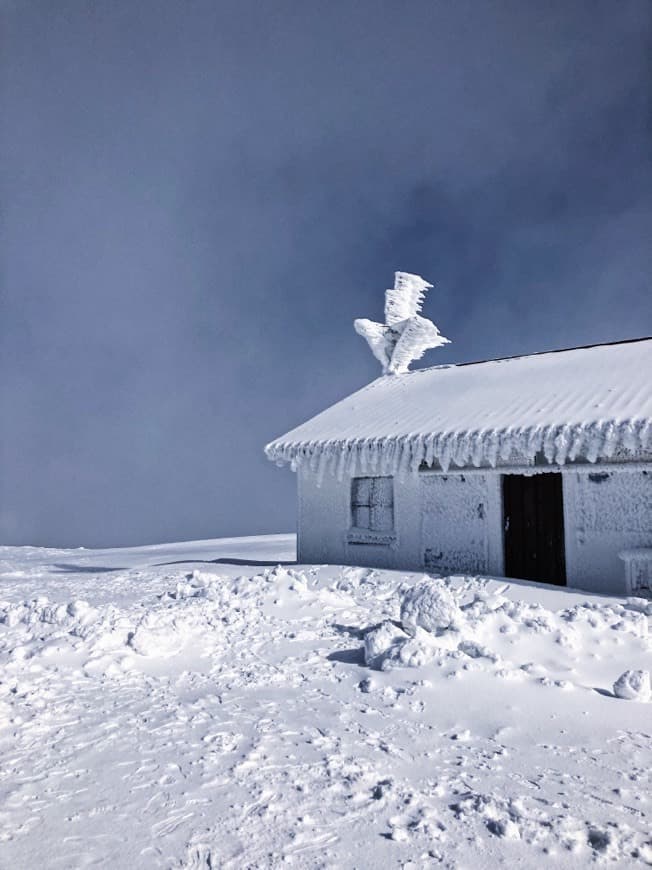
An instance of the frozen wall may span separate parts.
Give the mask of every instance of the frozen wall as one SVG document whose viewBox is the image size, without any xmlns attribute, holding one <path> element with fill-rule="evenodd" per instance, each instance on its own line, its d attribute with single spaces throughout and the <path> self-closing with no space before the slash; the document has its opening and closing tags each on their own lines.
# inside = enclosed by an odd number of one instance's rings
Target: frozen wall
<svg viewBox="0 0 652 870">
<path fill-rule="evenodd" d="M 298 473 L 299 492 L 298 551 L 300 562 L 355 564 L 377 567 L 429 571 L 442 574 L 458 572 L 502 575 L 504 570 L 503 547 L 501 475 L 497 472 L 444 474 L 424 472 L 395 481 L 394 506 L 396 540 L 390 545 L 350 543 L 347 536 L 351 525 L 350 501 L 351 479 L 326 475 L 318 488 L 316 474 L 301 468 Z M 652 547 L 652 466 L 647 470 L 601 470 L 597 464 L 591 472 L 562 468 L 563 482 L 567 585 L 599 592 L 625 593 L 625 568 L 618 555 L 621 550 L 642 547 Z"/>
<path fill-rule="evenodd" d="M 429 571 L 442 574 L 462 572 L 472 574 L 488 573 L 501 574 L 503 570 L 500 477 L 495 474 L 463 474 L 445 475 L 424 473 L 420 475 L 421 549 L 423 560 L 421 564 Z"/>
<path fill-rule="evenodd" d="M 376 567 L 416 570 L 422 569 L 419 477 L 415 475 L 394 484 L 394 508 L 395 540 L 391 545 L 349 543 L 348 538 L 351 521 L 350 495 L 351 491 L 351 478 L 344 477 L 340 482 L 332 475 L 326 475 L 318 488 L 316 474 L 302 468 L 298 472 L 299 502 L 298 535 L 298 557 L 300 561 L 317 563 L 357 564 Z"/>
<path fill-rule="evenodd" d="M 625 568 L 618 555 L 621 550 L 643 547 L 652 547 L 652 465 L 649 470 L 621 471 L 601 471 L 597 468 L 591 473 L 565 472 L 564 477 L 564 515 L 566 538 L 566 557 L 568 584 L 598 592 L 625 593 Z"/>
<path fill-rule="evenodd" d="M 301 468 L 298 473 L 299 491 L 298 555 L 301 562 L 359 564 L 377 567 L 431 571 L 435 573 L 460 572 L 502 574 L 502 512 L 500 496 L 500 479 L 498 475 L 465 474 L 441 475 L 426 472 L 396 480 L 394 490 L 394 516 L 396 539 L 391 545 L 355 544 L 348 541 L 348 532 L 351 524 L 350 503 L 351 478 L 338 479 L 327 474 L 318 488 L 316 474 Z"/>
</svg>

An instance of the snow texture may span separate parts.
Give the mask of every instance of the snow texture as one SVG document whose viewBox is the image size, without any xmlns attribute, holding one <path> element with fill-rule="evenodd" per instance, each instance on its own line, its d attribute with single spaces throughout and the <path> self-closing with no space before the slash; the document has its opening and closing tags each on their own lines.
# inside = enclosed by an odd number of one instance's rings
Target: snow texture
<svg viewBox="0 0 652 870">
<path fill-rule="evenodd" d="M 435 633 L 443 631 L 451 627 L 460 616 L 460 612 L 457 599 L 444 584 L 436 580 L 427 577 L 419 583 L 414 586 L 404 595 L 400 612 L 401 623 L 405 631 L 413 635 L 419 627 L 429 632 Z"/>
<path fill-rule="evenodd" d="M 408 635 L 391 621 L 387 620 L 379 625 L 367 631 L 364 637 L 364 653 L 365 663 L 372 667 L 380 665 L 380 660 L 386 656 L 388 652 L 395 646 L 408 640 Z"/>
<path fill-rule="evenodd" d="M 652 741 L 649 704 L 616 701 L 610 687 L 626 669 L 628 687 L 644 685 L 651 657 L 649 600 L 601 596 L 466 576 L 440 578 L 355 567 L 295 565 L 293 536 L 271 536 L 114 550 L 0 548 L 0 860 L 2 868 L 272 868 L 545 867 L 643 867 L 652 865 Z"/>
<path fill-rule="evenodd" d="M 265 447 L 270 460 L 308 468 L 322 478 L 327 471 L 339 477 L 369 474 L 401 476 L 417 472 L 421 465 L 447 470 L 452 466 L 497 467 L 501 462 L 532 463 L 539 457 L 559 465 L 579 460 L 590 462 L 647 455 L 652 451 L 652 390 L 649 373 L 652 369 L 652 340 L 606 345 L 465 365 L 436 367 L 393 377 L 382 377 Z"/>
<path fill-rule="evenodd" d="M 448 339 L 442 336 L 433 322 L 419 315 L 426 292 L 433 286 L 419 276 L 403 272 L 396 272 L 394 288 L 386 290 L 385 303 L 385 325 L 365 319 L 355 319 L 354 324 L 355 331 L 366 339 L 374 355 L 381 363 L 384 374 L 397 374 L 407 372 L 410 363 L 422 357 L 426 350 L 450 343 Z"/>
<path fill-rule="evenodd" d="M 615 695 L 619 698 L 630 700 L 648 701 L 651 695 L 650 676 L 649 671 L 639 670 L 628 670 L 622 674 L 614 684 L 613 689 Z"/>
</svg>

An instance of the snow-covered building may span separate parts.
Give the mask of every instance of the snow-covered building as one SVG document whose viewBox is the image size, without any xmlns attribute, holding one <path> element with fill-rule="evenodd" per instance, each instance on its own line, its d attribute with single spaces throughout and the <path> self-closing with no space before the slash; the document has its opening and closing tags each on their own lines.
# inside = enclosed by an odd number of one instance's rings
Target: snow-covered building
<svg viewBox="0 0 652 870">
<path fill-rule="evenodd" d="M 289 463 L 298 475 L 298 556 L 301 562 L 351 564 L 432 572 L 500 575 L 572 586 L 599 592 L 635 594 L 652 586 L 652 338 L 471 363 L 448 365 L 383 376 L 266 446 L 267 457 L 280 464 Z M 391 346 L 383 369 L 391 371 Z M 371 324 L 377 331 L 393 329 L 388 325 Z"/>
</svg>

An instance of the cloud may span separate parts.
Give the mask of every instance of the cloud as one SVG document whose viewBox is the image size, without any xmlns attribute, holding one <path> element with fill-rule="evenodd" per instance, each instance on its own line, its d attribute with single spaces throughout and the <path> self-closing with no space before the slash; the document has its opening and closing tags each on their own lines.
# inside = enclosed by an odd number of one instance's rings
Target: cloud
<svg viewBox="0 0 652 870">
<path fill-rule="evenodd" d="M 509 2 L 298 4 L 145 2 L 36 4 L 4 7 L 3 112 L 9 134 L 2 145 L 5 199 L 2 419 L 3 503 L 0 536 L 9 543 L 98 545 L 286 529 L 294 525 L 294 479 L 265 462 L 262 444 L 378 374 L 376 363 L 351 328 L 353 317 L 378 317 L 395 268 L 418 272 L 436 284 L 425 311 L 455 343 L 424 358 L 423 365 L 627 337 L 650 330 L 650 61 L 650 4 L 642 2 Z"/>
</svg>

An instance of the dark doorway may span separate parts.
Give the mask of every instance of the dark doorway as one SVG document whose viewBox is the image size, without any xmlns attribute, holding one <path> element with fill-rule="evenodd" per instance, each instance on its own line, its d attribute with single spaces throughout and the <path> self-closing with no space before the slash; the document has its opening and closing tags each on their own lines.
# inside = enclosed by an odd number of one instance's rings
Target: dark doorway
<svg viewBox="0 0 652 870">
<path fill-rule="evenodd" d="M 503 502 L 505 569 L 505 576 L 562 585 L 566 584 L 562 482 L 561 473 L 546 472 L 532 475 L 503 475 Z"/>
</svg>

